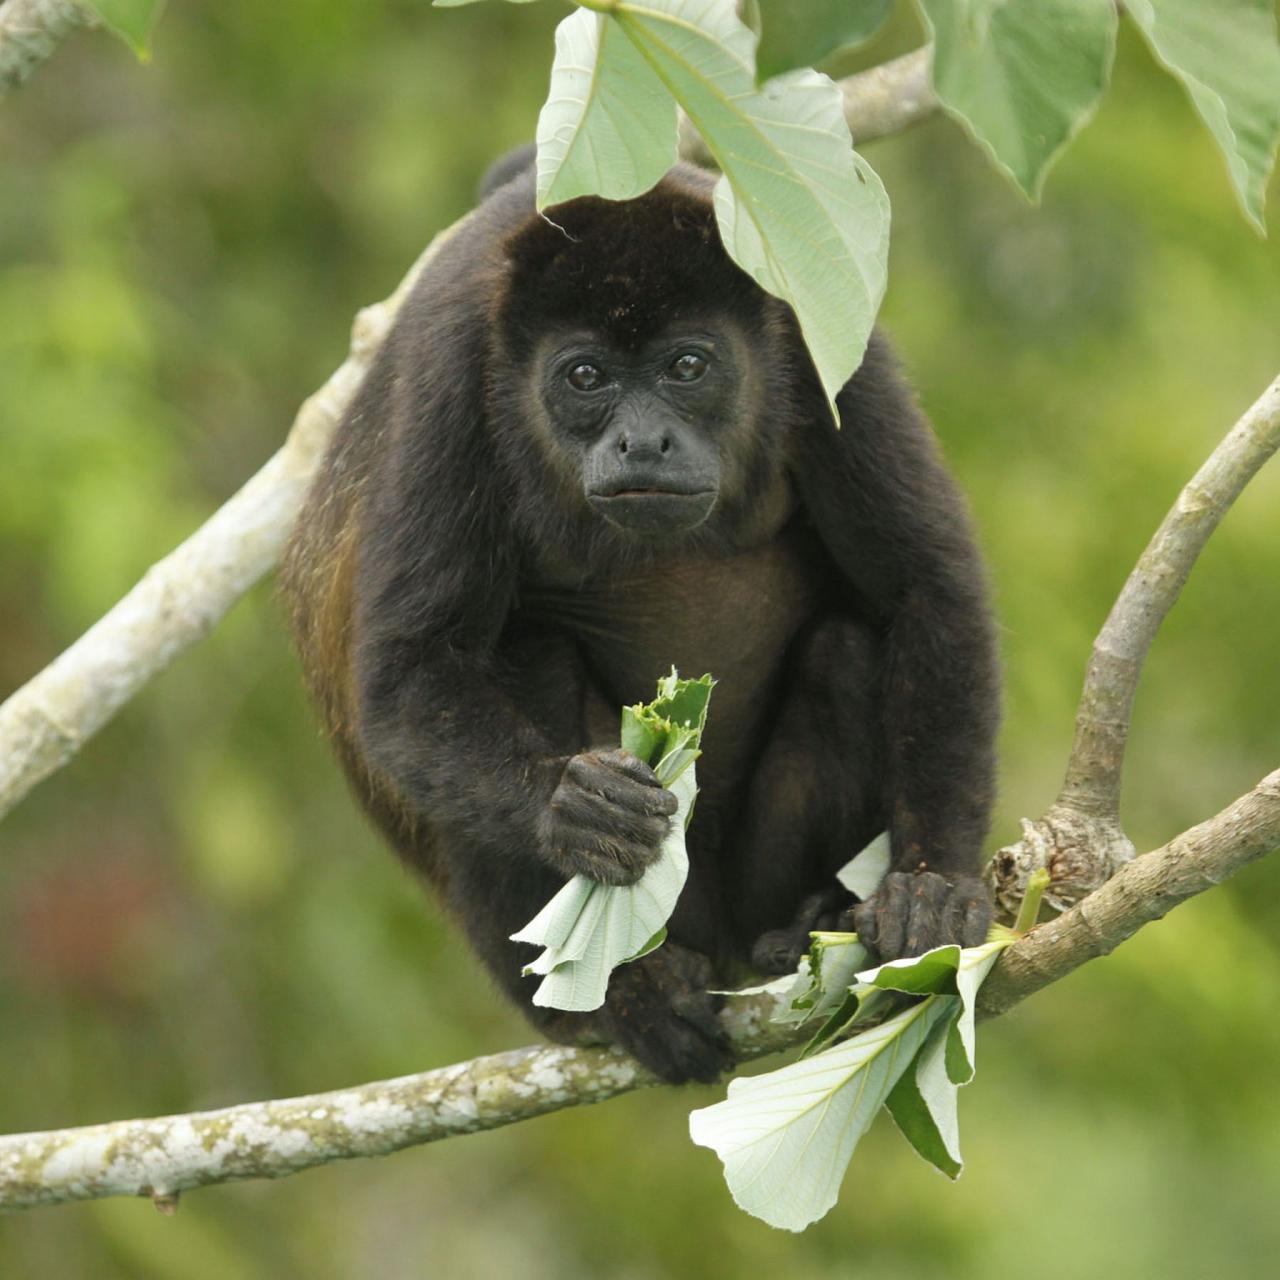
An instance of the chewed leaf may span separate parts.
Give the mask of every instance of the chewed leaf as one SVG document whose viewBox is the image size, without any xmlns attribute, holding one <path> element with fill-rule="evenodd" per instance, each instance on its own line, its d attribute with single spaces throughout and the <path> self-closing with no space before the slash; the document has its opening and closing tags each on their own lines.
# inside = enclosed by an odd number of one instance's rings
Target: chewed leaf
<svg viewBox="0 0 1280 1280">
<path fill-rule="evenodd" d="M 690 1114 L 690 1132 L 694 1143 L 712 1148 L 721 1159 L 732 1196 L 741 1208 L 776 1227 L 798 1232 L 825 1214 L 836 1202 L 842 1178 L 859 1140 L 946 1008 L 934 1000 L 913 1005 L 885 1023 L 835 1047 L 765 1075 L 732 1080 L 727 1100 Z"/>
<path fill-rule="evenodd" d="M 889 833 L 885 831 L 876 837 L 862 850 L 837 872 L 837 878 L 842 885 L 864 902 L 873 894 L 883 880 L 890 866 L 891 850 Z"/>
<path fill-rule="evenodd" d="M 609 886 L 575 875 L 512 940 L 541 946 L 544 950 L 524 967 L 523 973 L 543 976 L 532 1000 L 535 1005 L 573 1011 L 590 1011 L 603 1005 L 611 972 L 619 965 L 639 958 L 660 945 L 689 871 L 685 832 L 697 792 L 695 761 L 712 685 L 710 675 L 695 681 L 681 681 L 674 671 L 659 683 L 659 697 L 650 705 L 623 709 L 622 745 L 653 765 L 658 776 L 676 798 L 677 808 L 657 859 L 634 886 Z M 684 718 L 678 724 L 672 720 L 672 708 Z"/>
</svg>

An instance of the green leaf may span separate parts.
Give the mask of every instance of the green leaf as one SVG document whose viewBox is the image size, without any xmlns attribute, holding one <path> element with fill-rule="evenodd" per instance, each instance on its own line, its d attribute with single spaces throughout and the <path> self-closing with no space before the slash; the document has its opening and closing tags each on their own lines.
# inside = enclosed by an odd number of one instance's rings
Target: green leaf
<svg viewBox="0 0 1280 1280">
<path fill-rule="evenodd" d="M 1037 199 L 1050 163 L 1089 118 L 1109 80 L 1118 22 L 1112 0 L 917 0 L 935 39 L 933 83 L 944 109 L 961 121 L 989 154 L 998 168 L 1011 177 L 1030 198 Z"/>
<path fill-rule="evenodd" d="M 903 1073 L 886 1100 L 886 1107 L 901 1131 L 919 1154 L 952 1179 L 958 1177 L 963 1166 L 959 1145 L 958 1090 L 947 1074 L 945 1063 L 950 1023 L 944 1015 L 936 1024 L 918 1055 L 912 1069 Z M 953 1008 L 958 1008 L 959 1002 L 953 997 L 936 997 L 940 1001 L 948 1001 Z"/>
<path fill-rule="evenodd" d="M 836 1202 L 841 1180 L 860 1138 L 949 1005 L 943 1001 L 931 1000 L 916 1004 L 875 1028 L 824 1052 L 764 1075 L 731 1080 L 727 1100 L 690 1114 L 690 1132 L 694 1143 L 712 1148 L 723 1162 L 725 1177 L 734 1200 L 741 1208 L 776 1227 L 798 1232 L 824 1215 Z"/>
<path fill-rule="evenodd" d="M 1246 216 L 1259 231 L 1265 231 L 1264 210 L 1265 192 L 1280 135 L 1280 52 L 1272 0 L 1133 0 L 1125 9 L 1142 32 L 1157 59 L 1185 86 L 1195 107 L 1210 130 L 1226 160 L 1231 178 Z"/>
<path fill-rule="evenodd" d="M 688 868 L 685 833 L 697 791 L 695 763 L 713 682 L 708 674 L 695 681 L 681 680 L 674 670 L 658 684 L 658 697 L 650 704 L 623 709 L 621 744 L 651 764 L 657 759 L 656 774 L 677 799 L 677 809 L 658 857 L 634 886 L 607 886 L 581 875 L 573 877 L 512 940 L 542 946 L 542 952 L 524 967 L 523 973 L 543 976 L 532 1000 L 535 1005 L 573 1011 L 591 1011 L 603 1003 L 612 969 L 653 951 L 665 938 L 665 928 L 687 878 Z"/>
<path fill-rule="evenodd" d="M 723 173 L 714 195 L 721 236 L 730 255 L 764 288 L 791 304 L 827 395 L 831 402 L 861 361 L 885 284 L 889 217 L 888 199 L 876 174 L 853 152 L 838 87 L 813 71 L 793 71 L 756 89 L 754 61 L 756 37 L 736 16 L 733 0 L 597 0 L 591 8 L 606 9 L 702 134 Z"/>
<path fill-rule="evenodd" d="M 864 902 L 875 892 L 889 869 L 891 858 L 890 835 L 885 831 L 875 838 L 837 872 L 837 879 L 842 885 Z"/>
<path fill-rule="evenodd" d="M 951 1178 L 958 1177 L 963 1165 L 959 1149 L 958 1088 L 972 1080 L 975 1072 L 975 1002 L 978 989 L 1001 952 L 1017 938 L 1005 930 L 993 929 L 990 939 L 982 946 L 961 950 L 954 973 L 956 997 L 934 997 L 948 1002 L 949 1013 L 934 1029 L 911 1070 L 902 1076 L 885 1104 L 916 1151 Z"/>
<path fill-rule="evenodd" d="M 676 104 L 647 62 L 617 24 L 596 13 L 581 8 L 558 24 L 549 95 L 539 115 L 537 131 L 537 207 L 593 193 L 618 200 L 637 196 L 657 183 L 678 158 Z"/>
<path fill-rule="evenodd" d="M 831 53 L 869 39 L 882 25 L 892 8 L 893 0 L 758 0 L 762 31 L 756 59 L 758 80 L 763 81 L 792 69 L 815 66 Z"/>
<path fill-rule="evenodd" d="M 151 35 L 165 5 L 165 0 L 82 0 L 86 7 L 96 13 L 105 26 L 129 46 L 142 62 L 150 61 L 150 41 Z"/>
</svg>

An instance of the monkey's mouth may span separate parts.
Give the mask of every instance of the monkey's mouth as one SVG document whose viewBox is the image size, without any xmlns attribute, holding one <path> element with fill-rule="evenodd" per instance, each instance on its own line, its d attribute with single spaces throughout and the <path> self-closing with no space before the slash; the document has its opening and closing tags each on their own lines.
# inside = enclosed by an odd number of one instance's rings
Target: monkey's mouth
<svg viewBox="0 0 1280 1280">
<path fill-rule="evenodd" d="M 615 526 L 632 532 L 654 536 L 689 531 L 704 522 L 709 515 L 717 497 L 716 489 L 681 492 L 653 487 L 634 487 L 606 493 L 588 494 L 588 500 L 593 509 Z"/>
</svg>

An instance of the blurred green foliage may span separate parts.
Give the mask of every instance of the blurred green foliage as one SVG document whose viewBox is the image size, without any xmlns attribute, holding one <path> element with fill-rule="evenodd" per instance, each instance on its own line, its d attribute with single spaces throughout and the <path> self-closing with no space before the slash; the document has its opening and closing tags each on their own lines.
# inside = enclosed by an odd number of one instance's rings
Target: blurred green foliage
<svg viewBox="0 0 1280 1280">
<path fill-rule="evenodd" d="M 389 291 L 431 233 L 464 211 L 487 160 L 531 134 L 547 78 L 556 5 L 431 11 L 422 0 L 297 0 L 267 9 L 246 0 L 189 0 L 167 10 L 148 69 L 103 34 L 79 33 L 0 112 L 0 695 L 38 671 L 275 449 L 297 405 L 339 362 L 355 309 Z M 859 1276 L 861 1280 L 967 1280 L 1007 1269 L 1037 1276 L 1256 1277 L 1275 1268 L 1280 1187 L 1280 862 L 1272 859 L 1200 899 L 983 1032 L 978 1083 L 961 1098 L 968 1172 L 947 1186 L 881 1123 L 861 1147 L 839 1208 L 800 1238 L 774 1232 L 733 1209 L 713 1155 L 688 1143 L 685 1115 L 715 1090 L 656 1091 L 391 1158 L 189 1195 L 173 1220 L 130 1200 L 62 1207 L 0 1219 L 0 1276 L 20 1278 L 469 1277 Z M 305 704 L 272 590 L 260 588 L 0 827 L 0 1132 L 69 1125 L 310 1091 L 445 1063 L 529 1040 L 450 929 L 357 817 Z M 1137 554 L 1179 487 L 1280 366 L 1280 246 L 1258 240 L 1241 221 L 1221 162 L 1184 98 L 1127 34 L 1105 107 L 1054 172 L 1041 210 L 1029 210 L 952 124 L 939 120 L 870 151 L 896 205 L 888 324 L 972 499 L 993 565 L 1009 672 L 999 842 L 1052 799 L 1088 645 Z M 1126 822 L 1143 849 L 1215 811 L 1280 761 L 1280 474 L 1272 464 L 1217 533 L 1157 645 L 1139 696 L 1126 788 Z M 859 58 L 878 61 L 919 39 L 902 18 Z"/>
</svg>

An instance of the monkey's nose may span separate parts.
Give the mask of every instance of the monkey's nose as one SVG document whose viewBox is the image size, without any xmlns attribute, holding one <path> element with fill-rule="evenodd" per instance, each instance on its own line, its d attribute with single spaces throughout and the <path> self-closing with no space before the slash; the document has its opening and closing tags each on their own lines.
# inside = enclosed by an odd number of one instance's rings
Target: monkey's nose
<svg viewBox="0 0 1280 1280">
<path fill-rule="evenodd" d="M 662 432 L 647 432 L 625 431 L 619 433 L 616 443 L 618 454 L 627 455 L 630 462 L 638 462 L 660 458 L 668 454 L 672 447 L 671 436 Z"/>
</svg>

